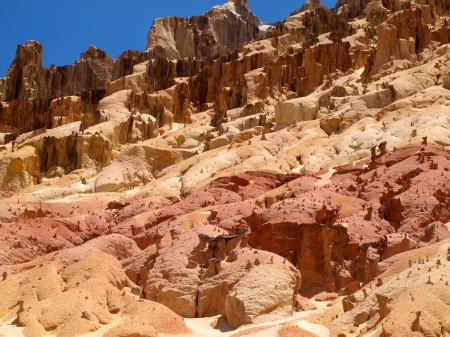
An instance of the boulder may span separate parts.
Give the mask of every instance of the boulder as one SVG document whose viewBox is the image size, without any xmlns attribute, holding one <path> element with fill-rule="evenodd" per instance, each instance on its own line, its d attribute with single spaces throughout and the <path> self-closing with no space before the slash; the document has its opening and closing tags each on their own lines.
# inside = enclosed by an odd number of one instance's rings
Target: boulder
<svg viewBox="0 0 450 337">
<path fill-rule="evenodd" d="M 276 106 L 275 111 L 275 121 L 278 128 L 285 127 L 296 123 L 297 122 L 313 120 L 315 119 L 317 114 L 319 111 L 319 104 L 318 100 L 314 97 L 304 97 L 286 101 Z"/>
<path fill-rule="evenodd" d="M 228 322 L 234 329 L 246 324 L 260 323 L 272 320 L 276 320 L 291 316 L 293 312 L 293 297 L 297 290 L 298 284 L 294 272 L 285 265 L 271 265 L 267 264 L 251 270 L 248 274 L 243 277 L 230 293 L 226 296 L 223 315 L 227 318 Z"/>
</svg>

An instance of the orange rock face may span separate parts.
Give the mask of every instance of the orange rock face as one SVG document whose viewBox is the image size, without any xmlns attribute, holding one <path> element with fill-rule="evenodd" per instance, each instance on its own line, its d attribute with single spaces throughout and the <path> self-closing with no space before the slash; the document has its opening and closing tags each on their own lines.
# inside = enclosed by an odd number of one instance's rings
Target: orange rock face
<svg viewBox="0 0 450 337">
<path fill-rule="evenodd" d="M 149 32 L 146 51 L 125 51 L 115 61 L 96 47 L 89 47 L 72 66 L 43 68 L 41 44 L 31 41 L 19 46 L 7 75 L 0 80 L 0 336 L 197 336 L 246 336 L 260 333 L 269 336 L 448 336 L 448 283 L 446 270 L 449 259 L 450 213 L 450 93 L 449 2 L 338 1 L 332 11 L 315 1 L 310 1 L 278 23 L 264 24 L 250 11 L 247 1 L 228 1 L 198 17 L 157 19 Z"/>
<path fill-rule="evenodd" d="M 41 128 L 49 128 L 81 120 L 81 114 L 95 109 L 99 101 L 105 95 L 106 83 L 110 81 L 114 60 L 104 52 L 94 47 L 90 47 L 81 55 L 81 59 L 71 66 L 46 68 L 42 67 L 42 59 L 43 47 L 37 41 L 27 41 L 25 45 L 18 45 L 15 58 L 5 76 L 1 90 L 1 98 L 2 104 L 0 110 L 4 132 L 13 132 L 17 136 L 23 133 L 32 131 Z M 67 96 L 80 96 L 72 102 L 65 98 L 65 108 L 57 108 L 63 104 L 57 101 L 50 101 Z"/>
</svg>

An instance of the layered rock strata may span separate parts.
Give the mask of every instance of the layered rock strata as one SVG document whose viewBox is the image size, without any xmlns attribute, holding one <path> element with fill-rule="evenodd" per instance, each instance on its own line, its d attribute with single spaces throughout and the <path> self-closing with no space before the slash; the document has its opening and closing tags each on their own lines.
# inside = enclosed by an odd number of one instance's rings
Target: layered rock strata
<svg viewBox="0 0 450 337">
<path fill-rule="evenodd" d="M 2 95 L 0 165 L 0 238 L 4 244 L 0 253 L 0 291 L 6 302 L 0 308 L 0 334 L 13 335 L 20 332 L 66 336 L 92 332 L 98 336 L 165 335 L 169 334 L 218 336 L 225 330 L 238 329 L 237 335 L 253 334 L 319 336 L 445 335 L 446 246 L 449 235 L 450 206 L 447 185 L 449 170 L 450 67 L 447 10 L 444 3 L 338 2 L 336 11 L 329 11 L 314 0 L 276 24 L 264 26 L 250 13 L 246 1 L 231 1 L 200 16 L 187 19 L 169 18 L 157 20 L 149 33 L 149 45 L 146 52 L 126 51 L 115 61 L 91 47 L 74 66 L 42 68 L 42 47 L 33 41 L 21 46 L 6 77 L 0 81 Z M 235 34 L 228 40 L 219 24 Z M 54 286 L 46 290 L 41 287 L 43 279 Z M 421 312 L 404 313 L 414 306 Z M 168 322 L 153 319 L 164 316 Z M 96 269 L 99 260 L 105 263 Z"/>
</svg>

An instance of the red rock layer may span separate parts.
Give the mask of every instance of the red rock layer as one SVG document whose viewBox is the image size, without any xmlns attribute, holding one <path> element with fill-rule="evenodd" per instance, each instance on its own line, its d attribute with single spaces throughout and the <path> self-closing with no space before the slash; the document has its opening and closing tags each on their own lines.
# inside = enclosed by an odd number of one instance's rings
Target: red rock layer
<svg viewBox="0 0 450 337">
<path fill-rule="evenodd" d="M 2 214 L 4 224 L 0 229 L 1 240 L 7 243 L 2 253 L 2 263 L 17 263 L 31 260 L 37 256 L 83 243 L 99 236 L 120 233 L 134 240 L 142 250 L 157 242 L 159 238 L 178 228 L 178 218 L 205 208 L 208 223 L 232 234 L 239 228 L 247 228 L 250 246 L 280 255 L 290 261 L 301 271 L 303 280 L 302 291 L 318 286 L 330 291 L 338 291 L 357 282 L 367 283 L 383 271 L 383 260 L 404 251 L 436 243 L 450 235 L 446 225 L 450 220 L 450 161 L 447 153 L 436 145 L 407 146 L 390 154 L 374 155 L 372 159 L 337 168 L 331 172 L 322 172 L 312 177 L 302 177 L 260 172 L 250 172 L 214 181 L 176 203 L 164 198 L 150 198 L 144 195 L 120 202 L 107 204 L 78 201 L 71 203 L 18 203 L 3 207 Z M 138 216 L 145 224 L 140 227 L 134 227 Z"/>
</svg>

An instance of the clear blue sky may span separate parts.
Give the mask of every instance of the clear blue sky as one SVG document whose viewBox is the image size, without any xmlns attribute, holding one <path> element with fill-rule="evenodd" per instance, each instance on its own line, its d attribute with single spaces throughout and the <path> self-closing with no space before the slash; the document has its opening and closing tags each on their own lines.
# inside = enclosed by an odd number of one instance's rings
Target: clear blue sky
<svg viewBox="0 0 450 337">
<path fill-rule="evenodd" d="M 0 35 L 1 40 L 0 59 L 0 77 L 3 77 L 15 55 L 16 46 L 23 43 L 27 40 L 37 40 L 44 46 L 43 63 L 47 68 L 50 64 L 61 65 L 72 64 L 87 47 L 94 45 L 108 53 L 111 57 L 116 58 L 125 50 L 132 49 L 143 51 L 146 45 L 146 35 L 154 19 L 159 17 L 170 16 L 178 16 L 185 17 L 202 14 L 215 5 L 223 4 L 227 0 L 130 0 L 126 1 L 120 0 L 5 0 L 1 2 Z M 250 9 L 264 22 L 271 22 L 284 19 L 289 13 L 301 7 L 305 0 L 249 0 Z M 336 1 L 329 0 L 322 2 L 329 7 L 334 7 Z"/>
</svg>

